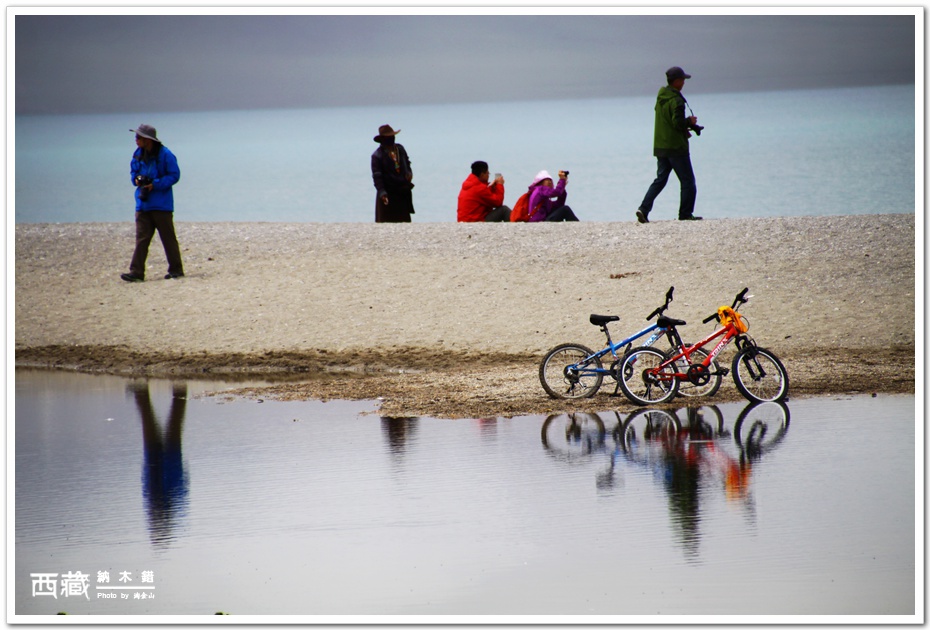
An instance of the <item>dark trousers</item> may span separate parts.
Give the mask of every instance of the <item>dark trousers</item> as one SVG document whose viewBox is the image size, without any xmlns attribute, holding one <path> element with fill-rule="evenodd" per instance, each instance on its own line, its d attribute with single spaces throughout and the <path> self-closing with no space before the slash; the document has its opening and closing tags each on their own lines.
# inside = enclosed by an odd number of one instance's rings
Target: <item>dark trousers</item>
<svg viewBox="0 0 930 630">
<path fill-rule="evenodd" d="M 546 217 L 545 221 L 549 222 L 572 221 L 577 221 L 579 220 L 568 205 L 564 205 L 552 210 Z"/>
<path fill-rule="evenodd" d="M 681 156 L 658 157 L 657 177 L 650 186 L 639 208 L 643 213 L 648 215 L 656 198 L 666 185 L 671 173 L 674 171 L 680 182 L 681 187 L 679 213 L 679 220 L 693 215 L 697 192 L 695 178 L 689 154 Z"/>
<path fill-rule="evenodd" d="M 150 243 L 157 229 L 168 263 L 168 274 L 183 275 L 183 268 L 179 245 L 177 240 L 173 223 L 173 212 L 165 211 L 136 211 L 136 243 L 130 266 L 130 273 L 143 279 L 145 275 L 145 264 Z"/>
<path fill-rule="evenodd" d="M 507 206 L 500 206 L 492 209 L 485 218 L 485 222 L 509 222 L 510 220 L 511 209 Z"/>
</svg>

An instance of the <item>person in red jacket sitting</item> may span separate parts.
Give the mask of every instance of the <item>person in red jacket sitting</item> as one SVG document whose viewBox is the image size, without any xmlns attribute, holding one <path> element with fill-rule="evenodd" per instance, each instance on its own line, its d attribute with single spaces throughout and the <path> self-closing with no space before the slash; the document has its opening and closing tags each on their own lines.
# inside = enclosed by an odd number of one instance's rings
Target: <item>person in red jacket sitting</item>
<svg viewBox="0 0 930 630">
<path fill-rule="evenodd" d="M 503 204 L 505 191 L 504 186 L 504 179 L 500 174 L 489 185 L 490 177 L 488 164 L 483 161 L 476 161 L 471 166 L 472 172 L 463 183 L 458 199 L 457 222 L 509 222 L 511 209 Z"/>
</svg>

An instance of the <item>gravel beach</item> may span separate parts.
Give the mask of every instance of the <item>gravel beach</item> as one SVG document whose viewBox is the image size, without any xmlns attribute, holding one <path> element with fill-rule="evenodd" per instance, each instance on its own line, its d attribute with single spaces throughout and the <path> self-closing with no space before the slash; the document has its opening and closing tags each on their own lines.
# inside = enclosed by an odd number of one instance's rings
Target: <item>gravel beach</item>
<svg viewBox="0 0 930 630">
<path fill-rule="evenodd" d="M 550 400 L 539 385 L 536 366 L 548 348 L 570 340 L 601 348 L 604 336 L 587 321 L 591 313 L 620 315 L 610 331 L 619 339 L 645 326 L 645 315 L 661 304 L 669 285 L 676 289 L 668 315 L 689 321 L 682 330 L 686 340 L 701 338 L 714 329 L 700 321 L 746 286 L 753 297 L 740 311 L 750 320 L 750 335 L 782 358 L 791 378 L 791 396 L 915 391 L 915 216 L 898 214 L 718 220 L 555 224 L 386 224 L 176 223 L 187 277 L 165 281 L 166 263 L 159 239 L 152 240 L 145 283 L 122 282 L 133 248 L 134 223 L 15 225 L 15 353 L 17 366 L 190 378 L 274 377 L 276 386 L 242 391 L 249 397 L 297 399 L 380 399 L 383 416 L 483 417 L 630 407 L 626 399 L 610 397 L 611 385 L 589 401 Z M 740 398 L 729 377 L 716 399 Z"/>
</svg>

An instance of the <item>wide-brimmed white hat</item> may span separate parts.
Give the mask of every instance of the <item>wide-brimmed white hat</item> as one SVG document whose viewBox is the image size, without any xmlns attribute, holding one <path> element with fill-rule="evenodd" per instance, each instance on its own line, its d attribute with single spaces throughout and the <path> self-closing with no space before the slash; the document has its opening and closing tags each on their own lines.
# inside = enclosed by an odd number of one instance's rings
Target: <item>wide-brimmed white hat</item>
<svg viewBox="0 0 930 630">
<path fill-rule="evenodd" d="M 553 179 L 547 170 L 543 170 L 536 174 L 531 186 L 536 186 L 541 182 L 546 179 Z"/>
</svg>

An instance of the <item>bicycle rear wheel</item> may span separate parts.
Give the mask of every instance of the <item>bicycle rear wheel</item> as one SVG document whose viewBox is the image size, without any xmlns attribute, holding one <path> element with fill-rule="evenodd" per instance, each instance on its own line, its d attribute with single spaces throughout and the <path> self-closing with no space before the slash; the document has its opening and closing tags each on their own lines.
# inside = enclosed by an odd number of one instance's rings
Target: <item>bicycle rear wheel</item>
<svg viewBox="0 0 930 630">
<path fill-rule="evenodd" d="M 638 405 L 660 404 L 669 401 L 677 394 L 679 385 L 678 380 L 675 374 L 674 363 L 659 369 L 666 359 L 664 352 L 651 347 L 640 347 L 629 352 L 624 358 L 620 371 L 623 375 L 630 374 L 629 378 L 620 378 L 619 384 L 624 393 L 630 401 Z"/>
<path fill-rule="evenodd" d="M 756 402 L 776 402 L 784 400 L 787 396 L 789 383 L 787 372 L 779 359 L 767 349 L 752 345 L 747 345 L 733 358 L 732 369 L 733 378 L 737 388 L 748 400 Z"/>
<path fill-rule="evenodd" d="M 624 450 L 631 455 L 639 455 L 641 459 L 651 444 L 660 443 L 664 444 L 675 441 L 681 431 L 681 423 L 676 415 L 667 411 L 658 409 L 641 409 L 631 414 L 626 421 L 616 428 L 615 435 Z"/>
<path fill-rule="evenodd" d="M 549 351 L 540 363 L 539 374 L 540 383 L 551 398 L 567 399 L 582 398 L 593 396 L 599 389 L 603 381 L 602 364 L 591 349 L 579 344 L 570 343 L 557 346 Z"/>
<path fill-rule="evenodd" d="M 606 439 L 606 430 L 603 420 L 596 414 L 580 413 L 550 415 L 544 422 L 541 431 L 541 438 L 543 446 L 550 454 L 562 461 L 572 463 L 582 460 L 603 447 Z"/>
</svg>

